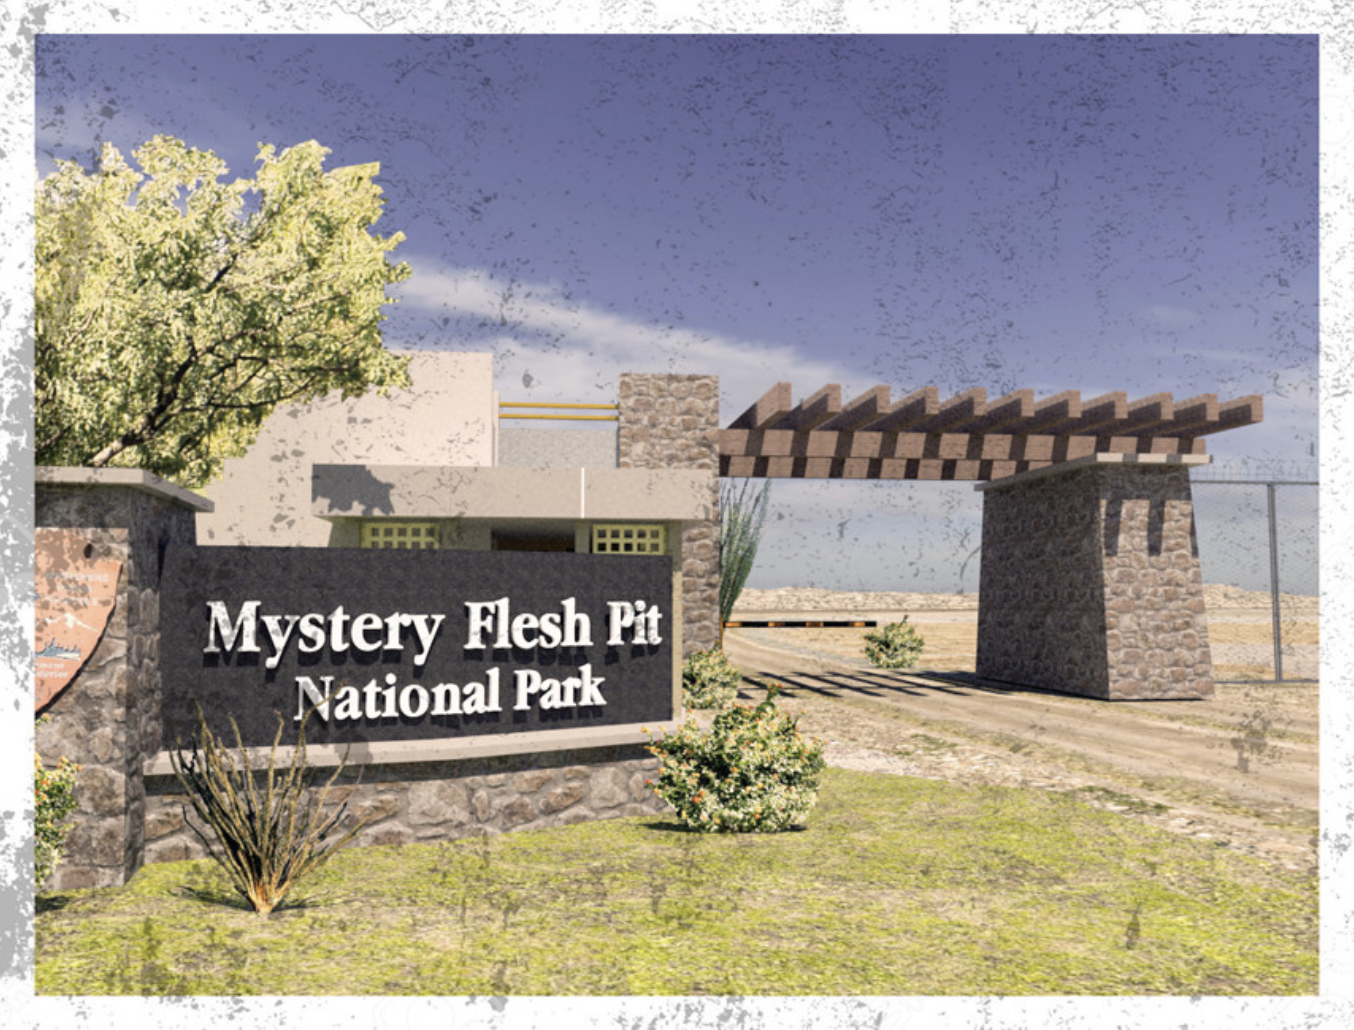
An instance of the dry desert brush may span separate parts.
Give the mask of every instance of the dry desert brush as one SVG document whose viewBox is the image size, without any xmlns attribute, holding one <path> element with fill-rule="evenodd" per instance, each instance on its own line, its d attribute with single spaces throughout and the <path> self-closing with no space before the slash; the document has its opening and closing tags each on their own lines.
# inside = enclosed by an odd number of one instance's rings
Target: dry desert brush
<svg viewBox="0 0 1354 1030">
<path fill-rule="evenodd" d="M 764 481 L 754 490 L 746 479 L 736 493 L 730 480 L 721 480 L 719 504 L 720 529 L 719 542 L 719 606 L 721 626 L 730 620 L 735 605 L 754 564 L 769 502 L 769 481 Z"/>
<path fill-rule="evenodd" d="M 316 868 L 356 835 L 366 821 L 361 819 L 344 832 L 336 833 L 347 808 L 347 799 L 329 812 L 324 811 L 328 792 L 347 762 L 340 762 L 318 793 L 311 788 L 316 772 L 306 764 L 305 724 L 309 711 L 302 720 L 289 766 L 277 768 L 277 751 L 284 725 L 281 714 L 265 772 L 254 773 L 236 721 L 230 718 L 237 745 L 233 753 L 212 734 L 198 706 L 198 734 L 191 740 L 189 754 L 170 751 L 171 764 L 195 811 L 217 839 L 215 844 L 190 820 L 186 820 L 212 856 L 227 872 L 235 889 L 257 913 L 270 913 L 300 879 Z"/>
<path fill-rule="evenodd" d="M 887 624 L 865 634 L 864 652 L 868 660 L 876 667 L 887 669 L 909 668 L 916 664 L 923 650 L 924 642 L 905 614 L 900 622 Z"/>
</svg>

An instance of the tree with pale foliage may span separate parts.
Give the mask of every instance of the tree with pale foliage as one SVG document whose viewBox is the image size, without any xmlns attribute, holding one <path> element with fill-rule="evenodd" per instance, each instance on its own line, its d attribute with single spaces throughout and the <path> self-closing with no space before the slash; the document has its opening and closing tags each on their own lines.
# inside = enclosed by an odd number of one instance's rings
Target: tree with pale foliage
<svg viewBox="0 0 1354 1030">
<path fill-rule="evenodd" d="M 408 265 L 387 260 L 403 234 L 381 237 L 369 231 L 382 212 L 377 164 L 323 170 L 327 150 L 313 140 L 281 151 L 262 145 L 255 179 L 222 182 L 228 168 L 215 155 L 158 135 L 133 153 L 139 173 L 106 143 L 95 172 L 66 160 L 36 187 L 35 457 L 38 465 L 138 467 L 189 487 L 199 487 L 218 475 L 225 459 L 245 453 L 268 414 L 280 403 L 310 401 L 337 389 L 346 397 L 408 384 L 407 361 L 383 349 L 380 330 L 388 285 L 409 277 Z"/>
</svg>

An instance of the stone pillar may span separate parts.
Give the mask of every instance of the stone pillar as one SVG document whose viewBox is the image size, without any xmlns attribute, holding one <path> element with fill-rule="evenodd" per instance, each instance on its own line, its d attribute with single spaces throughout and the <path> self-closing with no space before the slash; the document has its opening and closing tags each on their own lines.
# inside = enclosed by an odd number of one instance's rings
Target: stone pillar
<svg viewBox="0 0 1354 1030">
<path fill-rule="evenodd" d="M 41 468 L 36 470 L 36 528 L 64 529 L 90 542 L 87 557 L 121 563 L 112 612 L 98 644 L 71 682 L 44 710 L 50 719 L 37 729 L 37 749 L 49 763 L 64 755 L 81 766 L 75 792 L 78 805 L 63 857 L 48 883 L 53 890 L 123 885 L 143 863 L 145 794 L 142 763 L 160 750 L 159 587 L 162 560 L 167 543 L 195 544 L 195 512 L 211 510 L 210 502 L 150 474 L 128 469 Z"/>
<path fill-rule="evenodd" d="M 718 377 L 710 375 L 622 374 L 619 381 L 618 468 L 686 469 L 709 470 L 710 509 L 715 517 L 689 526 L 682 535 L 683 574 L 683 654 L 715 647 L 719 639 L 718 477 L 719 465 L 719 416 Z"/>
<path fill-rule="evenodd" d="M 1105 699 L 1195 699 L 1213 696 L 1214 686 L 1187 465 L 1208 460 L 1189 456 L 1099 454 L 977 486 L 984 493 L 977 670 L 982 677 Z"/>
</svg>

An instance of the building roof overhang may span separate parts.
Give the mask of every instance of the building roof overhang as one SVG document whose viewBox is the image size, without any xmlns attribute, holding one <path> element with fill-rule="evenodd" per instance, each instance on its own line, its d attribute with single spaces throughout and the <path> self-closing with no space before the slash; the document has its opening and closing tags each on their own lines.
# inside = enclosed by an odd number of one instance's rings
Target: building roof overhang
<svg viewBox="0 0 1354 1030">
<path fill-rule="evenodd" d="M 715 471 L 615 468 L 524 468 L 493 466 L 438 467 L 403 465 L 355 465 L 319 464 L 312 467 L 312 513 L 323 519 L 366 518 L 449 518 L 698 521 L 714 518 Z"/>
</svg>

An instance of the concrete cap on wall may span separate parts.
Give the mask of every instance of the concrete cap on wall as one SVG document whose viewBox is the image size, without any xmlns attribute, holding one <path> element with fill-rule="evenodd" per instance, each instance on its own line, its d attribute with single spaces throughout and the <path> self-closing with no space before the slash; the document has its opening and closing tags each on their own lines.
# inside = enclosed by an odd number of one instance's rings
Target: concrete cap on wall
<svg viewBox="0 0 1354 1030">
<path fill-rule="evenodd" d="M 110 486 L 138 489 L 162 497 L 198 512 L 210 513 L 215 509 L 212 501 L 144 470 L 120 468 L 57 467 L 43 466 L 35 468 L 35 484 L 41 485 Z"/>
<path fill-rule="evenodd" d="M 1098 452 L 983 483 L 975 484 L 975 490 L 982 491 L 1003 488 L 1054 475 L 1058 475 L 1094 466 L 1109 465 L 1132 465 L 1162 467 L 1182 467 L 1187 468 L 1205 465 L 1212 461 L 1211 456 L 1203 455 L 1133 454 Z"/>
<path fill-rule="evenodd" d="M 714 517 L 712 497 L 715 474 L 712 470 L 581 468 L 536 469 L 496 466 L 432 467 L 316 464 L 312 468 L 312 514 L 322 518 L 384 517 L 399 518 L 479 518 L 705 520 Z"/>
<path fill-rule="evenodd" d="M 305 750 L 306 761 L 310 766 L 331 768 L 341 764 L 357 767 L 371 764 L 394 765 L 409 763 L 444 762 L 562 750 L 579 751 L 603 747 L 647 745 L 655 735 L 673 733 L 681 726 L 677 719 L 652 723 L 562 730 L 558 729 L 426 740 L 359 742 L 348 744 L 309 744 Z M 252 769 L 268 768 L 270 758 L 283 766 L 291 762 L 295 751 L 293 747 L 282 745 L 272 756 L 269 747 L 246 748 L 246 756 Z M 166 749 L 145 760 L 142 772 L 149 776 L 166 776 L 174 774 L 170 753 Z"/>
</svg>

